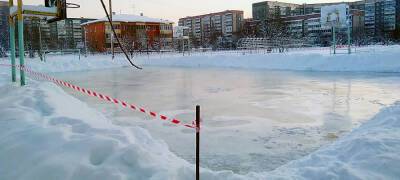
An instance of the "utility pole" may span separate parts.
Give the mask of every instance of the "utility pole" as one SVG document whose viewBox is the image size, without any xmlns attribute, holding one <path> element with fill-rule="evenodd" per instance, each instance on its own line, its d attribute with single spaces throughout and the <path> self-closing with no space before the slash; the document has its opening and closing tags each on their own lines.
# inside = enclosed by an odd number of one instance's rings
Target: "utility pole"
<svg viewBox="0 0 400 180">
<path fill-rule="evenodd" d="M 111 38 L 111 42 L 110 42 L 111 44 L 112 58 L 113 60 L 115 56 L 114 51 L 114 41 L 113 43 L 114 39 L 114 33 L 111 33 L 111 37 L 109 38 Z M 113 17 L 112 4 L 112 0 L 109 0 L 109 5 L 110 11 L 109 9 L 110 13 L 109 12 L 110 16 L 111 22 L 110 26 L 113 26 L 113 22 L 112 17 Z"/>
</svg>

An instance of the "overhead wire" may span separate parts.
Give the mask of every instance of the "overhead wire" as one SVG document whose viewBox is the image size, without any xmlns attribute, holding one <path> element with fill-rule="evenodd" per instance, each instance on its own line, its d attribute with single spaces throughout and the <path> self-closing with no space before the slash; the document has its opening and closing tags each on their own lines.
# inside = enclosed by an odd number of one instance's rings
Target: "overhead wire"
<svg viewBox="0 0 400 180">
<path fill-rule="evenodd" d="M 109 22 L 115 38 L 116 39 L 118 44 L 123 52 L 126 58 L 132 66 L 136 68 L 141 70 L 142 68 L 134 64 L 130 58 L 124 47 L 123 47 L 121 42 L 119 38 L 116 33 L 114 26 L 112 25 L 112 21 L 110 17 L 110 15 L 107 10 L 107 9 L 103 0 L 100 0 L 104 11 L 107 17 L 108 21 Z M 110 13 L 112 13 L 111 11 Z"/>
</svg>

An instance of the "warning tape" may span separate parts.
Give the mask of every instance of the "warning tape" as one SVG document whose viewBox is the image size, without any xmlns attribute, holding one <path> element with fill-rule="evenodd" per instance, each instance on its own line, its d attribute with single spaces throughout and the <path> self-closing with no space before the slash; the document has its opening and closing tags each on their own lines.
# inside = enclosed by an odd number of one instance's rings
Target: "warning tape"
<svg viewBox="0 0 400 180">
<path fill-rule="evenodd" d="M 38 79 L 44 79 L 54 83 L 74 90 L 89 96 L 96 97 L 102 100 L 110 102 L 115 104 L 116 105 L 124 107 L 122 108 L 127 108 L 130 110 L 140 112 L 145 114 L 153 118 L 156 118 L 166 122 L 169 122 L 176 125 L 181 125 L 186 127 L 196 129 L 197 131 L 200 129 L 198 129 L 195 121 L 192 121 L 191 124 L 184 124 L 182 121 L 175 118 L 170 118 L 166 116 L 146 109 L 126 102 L 109 96 L 101 93 L 96 92 L 92 90 L 86 89 L 55 78 L 42 73 L 36 72 L 29 68 L 23 66 L 17 65 L 14 66 L 30 74 L 34 77 Z M 14 65 L 4 64 L 0 64 L 0 66 L 14 67 L 12 66 Z"/>
</svg>

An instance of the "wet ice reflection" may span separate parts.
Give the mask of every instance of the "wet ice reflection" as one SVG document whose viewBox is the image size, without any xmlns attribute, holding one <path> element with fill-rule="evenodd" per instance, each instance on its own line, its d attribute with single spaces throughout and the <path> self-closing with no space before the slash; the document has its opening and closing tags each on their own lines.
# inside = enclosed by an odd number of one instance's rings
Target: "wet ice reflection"
<svg viewBox="0 0 400 180">
<path fill-rule="evenodd" d="M 167 68 L 148 67 L 141 71 L 136 71 L 129 68 L 74 73 L 56 74 L 59 78 L 71 81 L 78 85 L 99 91 L 107 94 L 189 122 L 194 119 L 194 109 L 196 104 L 200 104 L 202 108 L 203 121 L 202 140 L 202 166 L 217 170 L 232 170 L 239 173 L 245 173 L 251 171 L 266 171 L 274 169 L 290 161 L 306 155 L 322 146 L 330 143 L 373 116 L 384 106 L 388 106 L 400 98 L 400 74 L 376 74 L 300 72 L 289 72 L 253 70 L 223 69 Z M 70 92 L 75 96 L 101 111 L 117 125 L 126 127 L 135 126 L 141 126 L 149 130 L 152 135 L 164 140 L 174 153 L 189 161 L 193 161 L 194 155 L 194 136 L 192 130 L 179 127 L 152 119 L 141 114 L 128 111 L 90 97 L 84 96 Z"/>
</svg>

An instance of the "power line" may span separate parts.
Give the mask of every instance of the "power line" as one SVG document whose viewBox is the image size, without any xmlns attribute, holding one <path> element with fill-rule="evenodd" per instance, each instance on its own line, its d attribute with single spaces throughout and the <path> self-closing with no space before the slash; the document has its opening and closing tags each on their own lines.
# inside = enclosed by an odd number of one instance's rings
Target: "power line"
<svg viewBox="0 0 400 180">
<path fill-rule="evenodd" d="M 113 32 L 114 36 L 117 41 L 118 44 L 125 55 L 127 59 L 131 65 L 138 69 L 142 69 L 142 68 L 134 64 L 130 58 L 129 57 L 129 56 L 126 51 L 122 45 L 118 36 L 117 35 L 113 25 L 112 26 L 112 22 L 109 14 L 107 11 L 107 9 L 103 0 L 100 0 L 103 7 L 103 9 L 106 14 L 108 20 L 111 26 L 111 28 Z"/>
</svg>

